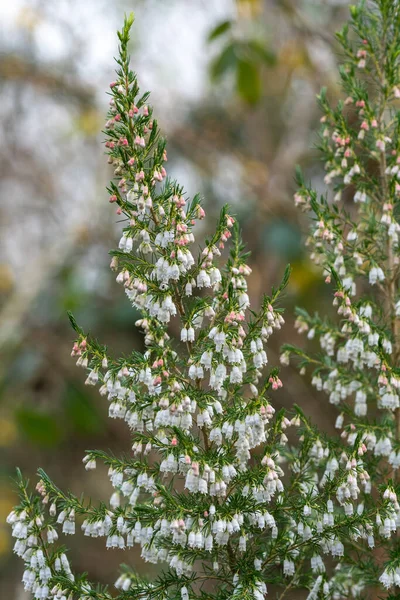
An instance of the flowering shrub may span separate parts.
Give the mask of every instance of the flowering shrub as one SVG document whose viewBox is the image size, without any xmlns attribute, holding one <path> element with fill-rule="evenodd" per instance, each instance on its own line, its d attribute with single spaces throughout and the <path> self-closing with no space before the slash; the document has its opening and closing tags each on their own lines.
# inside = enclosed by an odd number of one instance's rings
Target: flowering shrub
<svg viewBox="0 0 400 600">
<path fill-rule="evenodd" d="M 357 529 L 345 543 L 344 554 L 355 588 L 360 589 L 379 580 L 384 588 L 400 587 L 400 556 L 396 535 L 400 526 L 400 513 L 397 499 L 400 458 L 400 297 L 398 288 L 399 274 L 400 124 L 398 106 L 400 95 L 399 55 L 400 33 L 400 3 L 396 0 L 379 0 L 351 8 L 351 30 L 347 25 L 337 37 L 345 57 L 339 74 L 347 98 L 334 109 L 328 101 L 324 90 L 318 98 L 323 112 L 320 146 L 325 162 L 325 182 L 333 191 L 332 197 L 320 197 L 307 185 L 299 173 L 299 189 L 294 202 L 311 213 L 314 222 L 308 242 L 312 257 L 325 273 L 326 282 L 334 287 L 334 305 L 340 318 L 333 322 L 298 311 L 297 328 L 311 338 L 318 338 L 321 350 L 317 357 L 286 345 L 282 360 L 287 361 L 292 351 L 301 358 L 300 367 L 304 372 L 307 367 L 313 368 L 312 385 L 325 393 L 338 410 L 336 425 L 346 446 L 340 462 L 346 462 L 349 473 L 349 485 L 337 497 L 347 514 L 355 512 L 365 516 L 364 529 Z M 379 552 L 374 551 L 374 537 L 378 537 Z M 362 572 L 357 568 L 362 559 Z"/>
<path fill-rule="evenodd" d="M 112 83 L 105 144 L 115 177 L 109 188 L 109 200 L 126 219 L 118 250 L 112 251 L 111 268 L 141 317 L 136 324 L 143 332 L 146 351 L 116 360 L 71 318 L 77 337 L 72 354 L 87 372 L 87 385 L 100 385 L 100 394 L 108 398 L 110 417 L 125 420 L 132 435 L 132 453 L 119 457 L 95 449 L 84 457 L 85 469 L 94 469 L 99 460 L 107 465 L 113 490 L 109 503 L 98 506 L 60 490 L 41 469 L 36 494 L 31 495 L 23 478 L 19 477 L 20 503 L 8 517 L 16 540 L 15 551 L 25 563 L 23 583 L 36 599 L 107 599 L 175 600 L 204 599 L 264 600 L 269 589 L 281 599 L 296 589 L 306 590 L 308 600 L 364 597 L 381 583 L 386 588 L 400 584 L 400 557 L 393 534 L 397 530 L 400 509 L 396 494 L 396 475 L 400 462 L 400 417 L 398 360 L 398 225 L 396 220 L 400 143 L 398 114 L 388 104 L 399 96 L 398 54 L 400 13 L 398 1 L 379 0 L 368 8 L 352 8 L 352 39 L 347 28 L 338 36 L 347 60 L 340 73 L 348 99 L 332 110 L 323 92 L 319 98 L 324 111 L 321 147 L 327 162 L 327 183 L 333 183 L 336 199 L 321 198 L 301 180 L 295 201 L 313 215 L 312 255 L 324 270 L 327 283 L 333 283 L 340 320 L 335 324 L 299 311 L 298 328 L 320 339 L 322 353 L 315 357 L 290 345 L 283 348 L 282 363 L 287 363 L 291 354 L 299 356 L 301 370 L 314 369 L 313 382 L 340 409 L 337 424 L 343 435 L 329 438 L 315 428 L 297 406 L 289 416 L 274 410 L 272 398 L 282 385 L 277 368 L 268 369 L 265 346 L 272 332 L 284 325 L 279 300 L 289 278 L 288 268 L 280 286 L 263 299 L 258 314 L 250 310 L 246 279 L 250 274 L 236 221 L 224 207 L 214 234 L 197 257 L 192 256 L 196 220 L 206 217 L 198 196 L 189 201 L 180 185 L 166 176 L 167 152 L 146 94 L 140 96 L 136 77 L 130 69 L 127 48 L 133 17 L 127 18 L 121 31 L 116 82 Z M 124 565 L 116 582 L 117 595 L 73 572 L 66 548 L 57 544 L 59 533 L 74 534 L 76 520 L 86 536 L 103 537 L 107 548 L 128 549 L 137 544 L 145 561 L 161 565 L 158 576 L 151 581 L 138 575 L 133 567 Z M 354 198 L 355 208 L 338 203 Z M 220 256 L 229 241 L 230 257 Z"/>
</svg>

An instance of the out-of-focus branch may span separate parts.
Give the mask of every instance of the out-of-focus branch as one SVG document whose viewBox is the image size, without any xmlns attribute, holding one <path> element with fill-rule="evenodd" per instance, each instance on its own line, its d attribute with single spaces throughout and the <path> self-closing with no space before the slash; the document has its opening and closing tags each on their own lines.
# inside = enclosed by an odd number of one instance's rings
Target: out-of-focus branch
<svg viewBox="0 0 400 600">
<path fill-rule="evenodd" d="M 10 54 L 0 56 L 0 79 L 6 82 L 17 81 L 24 85 L 29 84 L 39 88 L 44 89 L 46 93 L 57 94 L 61 96 L 69 96 L 74 100 L 85 106 L 93 106 L 95 97 L 93 88 L 85 86 L 76 79 L 63 77 L 58 73 L 36 63 L 32 63 L 27 59 L 23 57 Z"/>
<path fill-rule="evenodd" d="M 279 0 L 280 7 L 290 16 L 293 27 L 306 36 L 316 38 L 320 38 L 331 45 L 334 39 L 332 32 L 324 30 L 322 27 L 314 25 L 311 21 L 308 20 L 303 12 L 296 6 L 297 0 Z"/>
</svg>

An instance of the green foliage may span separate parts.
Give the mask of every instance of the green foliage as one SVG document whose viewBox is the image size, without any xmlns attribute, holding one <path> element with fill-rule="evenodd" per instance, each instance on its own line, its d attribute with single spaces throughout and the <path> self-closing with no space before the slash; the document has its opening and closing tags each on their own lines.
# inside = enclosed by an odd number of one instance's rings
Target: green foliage
<svg viewBox="0 0 400 600">
<path fill-rule="evenodd" d="M 211 42 L 222 37 L 228 38 L 226 42 L 211 64 L 210 69 L 211 79 L 218 81 L 229 72 L 233 71 L 235 75 L 237 95 L 249 105 L 254 105 L 260 101 L 262 94 L 262 66 L 274 66 L 276 59 L 275 54 L 264 42 L 257 38 L 249 39 L 245 41 L 235 35 L 235 30 L 232 22 L 228 21 L 222 23 L 210 32 L 208 41 Z"/>
<path fill-rule="evenodd" d="M 258 102 L 261 96 L 262 88 L 261 77 L 259 69 L 257 64 L 251 61 L 243 59 L 237 59 L 237 90 L 242 99 L 243 99 L 250 104 L 254 104 Z"/>
<path fill-rule="evenodd" d="M 45 447 L 52 447 L 59 443 L 63 436 L 63 432 L 59 425 L 59 422 L 57 418 L 37 409 L 25 407 L 20 407 L 15 414 L 17 424 L 23 436 L 32 443 Z"/>
<path fill-rule="evenodd" d="M 211 30 L 208 36 L 208 41 L 210 42 L 224 34 L 230 30 L 232 26 L 232 22 L 228 20 L 220 23 L 214 28 Z"/>
<path fill-rule="evenodd" d="M 86 391 L 81 389 L 71 382 L 67 382 L 63 400 L 64 410 L 69 423 L 77 433 L 84 435 L 86 434 L 91 435 L 100 433 L 104 428 L 104 422 L 100 415 L 99 411 L 95 406 L 91 398 Z"/>
</svg>

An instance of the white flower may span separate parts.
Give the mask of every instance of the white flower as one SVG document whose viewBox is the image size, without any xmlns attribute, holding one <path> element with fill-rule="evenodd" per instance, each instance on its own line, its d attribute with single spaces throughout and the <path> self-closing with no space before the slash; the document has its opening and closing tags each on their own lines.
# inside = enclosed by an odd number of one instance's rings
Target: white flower
<svg viewBox="0 0 400 600">
<path fill-rule="evenodd" d="M 385 276 L 383 270 L 379 267 L 372 267 L 369 273 L 369 284 L 374 285 L 378 282 L 382 282 L 385 278 Z"/>
<path fill-rule="evenodd" d="M 394 576 L 393 572 L 389 572 L 387 568 L 382 574 L 379 579 L 379 580 L 385 588 L 386 589 L 388 589 L 393 586 L 394 582 Z"/>
<path fill-rule="evenodd" d="M 201 269 L 197 277 L 197 286 L 200 290 L 204 287 L 211 287 L 211 279 L 210 277 L 204 269 Z"/>
<path fill-rule="evenodd" d="M 283 565 L 283 571 L 284 575 L 290 577 L 294 575 L 295 571 L 295 565 L 293 561 L 288 559 L 285 559 Z"/>
<path fill-rule="evenodd" d="M 365 192 L 363 191 L 357 191 L 354 197 L 354 202 L 358 202 L 365 203 L 367 199 L 367 196 Z"/>
<path fill-rule="evenodd" d="M 232 369 L 230 376 L 230 382 L 233 383 L 241 383 L 243 378 L 241 370 L 236 366 L 235 365 Z"/>
</svg>

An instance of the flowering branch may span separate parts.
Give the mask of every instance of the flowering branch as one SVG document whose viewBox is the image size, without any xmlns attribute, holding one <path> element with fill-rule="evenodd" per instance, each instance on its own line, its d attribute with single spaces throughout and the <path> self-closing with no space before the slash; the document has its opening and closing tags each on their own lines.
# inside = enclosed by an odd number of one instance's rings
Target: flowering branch
<svg viewBox="0 0 400 600">
<path fill-rule="evenodd" d="M 398 361 L 400 353 L 399 238 L 398 208 L 400 191 L 399 176 L 399 113 L 397 107 L 400 96 L 400 80 L 398 50 L 400 39 L 400 5 L 398 1 L 377 0 L 351 7 L 351 34 L 348 26 L 337 36 L 346 59 L 339 72 L 347 99 L 335 108 L 331 108 L 324 89 L 319 98 L 323 114 L 320 148 L 325 160 L 326 175 L 325 182 L 333 188 L 333 197 L 319 197 L 299 174 L 299 190 L 295 197 L 296 204 L 314 214 L 314 225 L 308 242 L 314 259 L 323 269 L 327 283 L 334 285 L 334 303 L 340 318 L 335 322 L 322 321 L 302 311 L 298 312 L 297 328 L 311 338 L 318 337 L 322 353 L 317 357 L 289 346 L 284 347 L 283 361 L 293 354 L 301 358 L 299 365 L 303 374 L 309 366 L 313 369 L 312 384 L 329 395 L 329 402 L 338 407 L 339 413 L 336 424 L 349 448 L 360 447 L 359 462 L 368 474 L 370 483 L 361 498 L 357 510 L 374 505 L 376 497 L 393 499 L 393 516 L 383 523 L 378 509 L 375 518 L 382 551 L 378 553 L 364 551 L 370 562 L 363 572 L 352 572 L 352 581 L 359 593 L 369 586 L 376 587 L 379 581 L 386 589 L 400 585 L 400 554 L 390 532 L 398 531 L 399 524 L 396 481 L 400 464 L 400 402 L 398 390 L 400 386 Z M 345 544 L 345 559 L 348 564 L 354 555 L 352 545 Z"/>
</svg>

